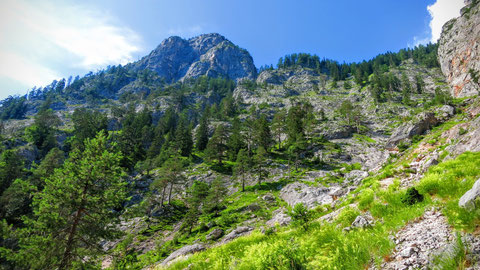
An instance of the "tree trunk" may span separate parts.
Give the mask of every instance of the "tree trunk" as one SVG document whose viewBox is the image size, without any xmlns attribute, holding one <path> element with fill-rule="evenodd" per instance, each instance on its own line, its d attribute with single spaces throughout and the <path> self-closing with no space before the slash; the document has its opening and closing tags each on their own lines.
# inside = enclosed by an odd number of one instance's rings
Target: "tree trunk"
<svg viewBox="0 0 480 270">
<path fill-rule="evenodd" d="M 173 180 L 170 184 L 170 187 L 168 199 L 168 204 L 171 205 L 171 196 L 173 188 Z"/>
<path fill-rule="evenodd" d="M 161 207 L 163 208 L 164 201 L 166 188 L 167 188 L 167 186 L 166 184 L 163 188 L 162 192 L 161 201 Z"/>
<path fill-rule="evenodd" d="M 245 190 L 245 181 L 244 172 L 242 172 L 242 192 L 246 191 Z"/>
<path fill-rule="evenodd" d="M 82 194 L 82 200 L 78 209 L 76 212 L 71 229 L 70 230 L 67 241 L 65 251 L 59 266 L 58 270 L 68 269 L 70 265 L 71 255 L 72 250 L 74 242 L 74 238 L 76 234 L 77 228 L 82 216 L 82 212 L 86 209 L 84 209 L 86 203 L 86 199 L 85 198 L 87 193 L 88 187 L 88 181 L 84 188 Z"/>
</svg>

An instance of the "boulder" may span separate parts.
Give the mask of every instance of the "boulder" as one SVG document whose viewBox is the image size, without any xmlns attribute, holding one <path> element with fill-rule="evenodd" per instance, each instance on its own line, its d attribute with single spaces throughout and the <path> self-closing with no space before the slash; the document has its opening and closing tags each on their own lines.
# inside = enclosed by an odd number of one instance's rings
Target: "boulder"
<svg viewBox="0 0 480 270">
<path fill-rule="evenodd" d="M 283 208 L 282 208 L 275 210 L 273 213 L 273 217 L 269 220 L 266 223 L 267 227 L 273 227 L 277 224 L 281 226 L 286 226 L 290 224 L 292 220 L 291 217 L 284 212 L 286 210 Z"/>
<path fill-rule="evenodd" d="M 169 255 L 162 263 L 162 265 L 168 265 L 169 263 L 170 262 L 182 256 L 188 255 L 191 254 L 205 250 L 205 248 L 202 244 L 198 244 L 199 243 L 196 244 L 185 246 L 177 250 Z"/>
<path fill-rule="evenodd" d="M 370 227 L 374 225 L 374 220 L 370 213 L 367 212 L 366 214 L 357 216 L 355 220 L 352 222 L 351 227 L 354 228 L 365 228 Z"/>
<path fill-rule="evenodd" d="M 303 203 L 307 208 L 311 209 L 319 205 L 325 204 L 329 204 L 333 202 L 333 197 L 329 194 L 331 190 L 330 188 L 310 186 L 303 183 L 295 182 L 296 183 L 291 183 L 284 187 L 280 192 L 280 197 L 285 201 L 292 207 L 299 203 Z"/>
<path fill-rule="evenodd" d="M 215 240 L 219 238 L 223 235 L 223 230 L 218 228 L 215 229 L 209 233 L 206 237 L 207 240 Z"/>
<path fill-rule="evenodd" d="M 388 140 L 386 146 L 387 149 L 395 148 L 396 145 L 401 142 L 411 138 L 416 135 L 423 135 L 426 131 L 430 129 L 438 123 L 438 119 L 436 118 L 434 113 L 430 112 L 423 112 L 418 115 L 414 121 L 404 124 L 396 128 L 391 136 Z"/>
<path fill-rule="evenodd" d="M 459 206 L 470 210 L 474 208 L 475 208 L 475 203 L 476 199 L 480 197 L 480 179 L 478 179 L 474 184 L 472 188 L 465 193 L 460 199 L 459 202 Z"/>
<path fill-rule="evenodd" d="M 245 235 L 251 231 L 253 230 L 253 228 L 248 226 L 242 226 L 237 228 L 228 234 L 223 238 L 223 243 L 225 243 L 241 236 Z"/>
</svg>

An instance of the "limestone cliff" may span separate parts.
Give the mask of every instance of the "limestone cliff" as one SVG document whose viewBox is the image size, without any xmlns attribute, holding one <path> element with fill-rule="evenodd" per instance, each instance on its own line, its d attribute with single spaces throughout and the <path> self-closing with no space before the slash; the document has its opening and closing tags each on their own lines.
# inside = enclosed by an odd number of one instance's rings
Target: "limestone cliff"
<svg viewBox="0 0 480 270">
<path fill-rule="evenodd" d="M 466 0 L 465 2 L 466 6 L 461 11 L 461 16 L 446 23 L 443 27 L 442 34 L 440 39 L 438 52 L 441 68 L 446 77 L 448 82 L 452 88 L 452 95 L 456 97 L 464 97 L 479 94 L 480 84 L 480 6 L 479 1 Z"/>
</svg>

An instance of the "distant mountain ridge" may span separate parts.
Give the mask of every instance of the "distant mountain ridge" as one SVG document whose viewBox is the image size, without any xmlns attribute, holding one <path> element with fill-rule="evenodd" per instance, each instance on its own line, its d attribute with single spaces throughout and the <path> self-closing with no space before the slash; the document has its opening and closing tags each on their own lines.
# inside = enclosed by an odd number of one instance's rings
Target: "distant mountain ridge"
<svg viewBox="0 0 480 270">
<path fill-rule="evenodd" d="M 210 34 L 204 34 L 187 40 L 176 36 L 170 37 L 164 40 L 157 48 L 137 62 L 133 64 L 133 69 L 137 71 L 145 69 L 149 69 L 156 72 L 168 82 L 172 82 L 182 80 L 188 78 L 196 78 L 205 75 L 211 77 L 227 77 L 233 80 L 238 81 L 244 78 L 251 79 L 255 79 L 257 71 L 252 58 L 248 51 L 240 48 L 220 34 L 214 33 Z"/>
</svg>

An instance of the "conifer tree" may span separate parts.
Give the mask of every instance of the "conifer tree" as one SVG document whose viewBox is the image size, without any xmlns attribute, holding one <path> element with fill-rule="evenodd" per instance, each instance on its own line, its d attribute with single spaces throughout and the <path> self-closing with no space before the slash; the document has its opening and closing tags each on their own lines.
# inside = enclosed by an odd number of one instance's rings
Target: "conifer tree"
<svg viewBox="0 0 480 270">
<path fill-rule="evenodd" d="M 238 153 L 236 163 L 234 169 L 234 176 L 239 180 L 240 180 L 242 188 L 242 192 L 246 191 L 245 190 L 246 179 L 245 178 L 245 174 L 248 170 L 250 167 L 250 159 L 247 152 L 243 149 L 241 149 Z"/>
<path fill-rule="evenodd" d="M 21 250 L 16 256 L 18 264 L 30 269 L 59 269 L 84 268 L 95 260 L 96 256 L 103 253 L 103 249 L 99 245 L 99 241 L 105 239 L 113 239 L 116 235 L 116 223 L 118 216 L 114 210 L 126 199 L 125 183 L 123 179 L 124 173 L 120 166 L 121 154 L 117 152 L 110 152 L 107 137 L 101 131 L 98 136 L 85 142 L 85 151 L 74 150 L 61 169 L 57 169 L 53 175 L 46 179 L 45 188 L 35 196 L 33 201 L 34 211 L 34 217 L 25 219 L 26 228 L 22 231 L 19 244 Z"/>
<path fill-rule="evenodd" d="M 257 152 L 253 158 L 255 167 L 255 171 L 257 175 L 258 179 L 258 184 L 261 184 L 262 181 L 268 177 L 268 171 L 266 170 L 267 158 L 267 153 L 263 146 L 259 146 L 257 150 Z"/>
<path fill-rule="evenodd" d="M 256 143 L 259 147 L 263 147 L 265 151 L 268 151 L 272 141 L 272 138 L 270 129 L 269 124 L 265 116 L 263 115 L 255 121 L 255 137 Z"/>
<path fill-rule="evenodd" d="M 239 150 L 245 147 L 245 142 L 243 136 L 241 132 L 242 126 L 240 121 L 238 118 L 234 118 L 232 125 L 231 133 L 228 139 L 227 145 L 228 147 L 229 159 L 234 162 L 236 158 Z"/>
<path fill-rule="evenodd" d="M 285 132 L 285 112 L 284 110 L 280 110 L 275 113 L 272 123 L 272 131 L 277 141 L 277 149 L 280 149 L 281 145 L 282 142 L 281 137 Z"/>
<path fill-rule="evenodd" d="M 209 138 L 208 137 L 208 125 L 209 125 L 208 121 L 208 117 L 207 110 L 205 110 L 205 112 L 200 121 L 200 123 L 196 136 L 196 146 L 197 150 L 201 151 L 205 150 L 206 147 L 208 143 Z"/>
<path fill-rule="evenodd" d="M 207 145 L 206 152 L 207 159 L 211 161 L 216 160 L 214 159 L 218 160 L 219 165 L 223 165 L 222 161 L 225 156 L 225 152 L 227 149 L 227 131 L 224 125 L 220 124 L 215 130 L 215 131 L 212 137 L 209 141 Z"/>
<path fill-rule="evenodd" d="M 219 212 L 222 208 L 223 201 L 228 191 L 221 176 L 218 176 L 212 181 L 208 195 L 206 198 L 205 208 L 206 212 L 215 212 L 215 215 L 218 215 Z"/>
</svg>

